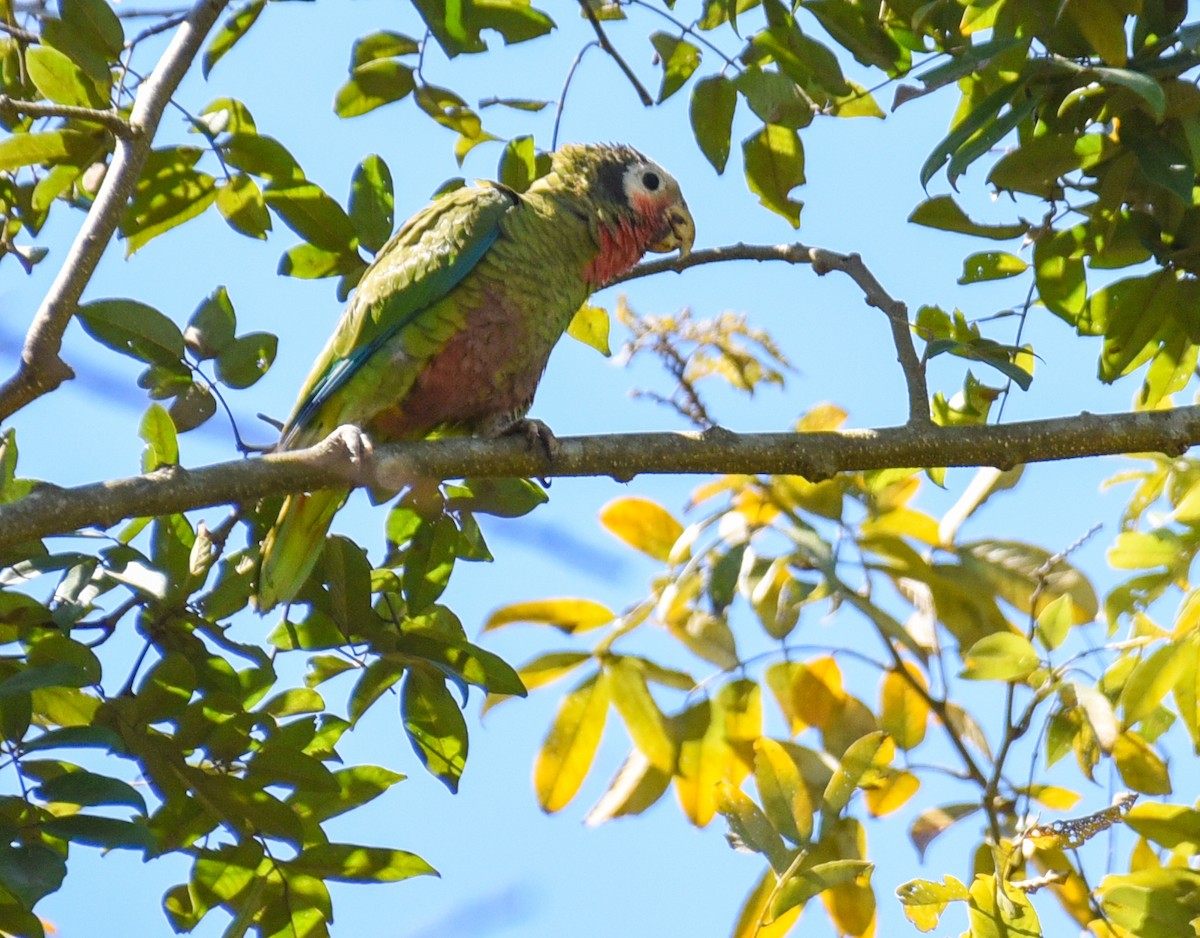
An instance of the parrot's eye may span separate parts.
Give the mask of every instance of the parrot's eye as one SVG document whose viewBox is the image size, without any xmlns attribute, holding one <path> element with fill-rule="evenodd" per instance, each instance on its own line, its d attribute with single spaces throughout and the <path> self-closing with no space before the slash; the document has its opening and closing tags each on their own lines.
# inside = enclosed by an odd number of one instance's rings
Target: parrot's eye
<svg viewBox="0 0 1200 938">
<path fill-rule="evenodd" d="M 642 177 L 642 183 L 645 189 L 652 192 L 657 190 L 660 186 L 661 182 L 659 175 L 655 172 L 651 171 L 646 171 Z"/>
</svg>

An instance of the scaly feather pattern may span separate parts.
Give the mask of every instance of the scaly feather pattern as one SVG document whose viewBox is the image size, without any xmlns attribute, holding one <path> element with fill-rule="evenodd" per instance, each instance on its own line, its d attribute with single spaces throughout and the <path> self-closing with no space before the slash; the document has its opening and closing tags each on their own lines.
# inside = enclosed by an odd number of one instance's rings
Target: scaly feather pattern
<svg viewBox="0 0 1200 938">
<path fill-rule="evenodd" d="M 296 449 L 316 443 L 344 424 L 356 426 L 377 442 L 419 438 L 437 431 L 497 436 L 522 424 L 552 349 L 588 295 L 637 263 L 646 251 L 690 250 L 695 226 L 676 182 L 660 167 L 629 146 L 572 145 L 552 153 L 551 170 L 521 195 L 493 182 L 462 188 L 440 197 L 408 221 L 378 253 L 311 372 L 281 436 L 280 449 Z M 318 560 L 328 526 L 348 493 L 334 489 L 288 497 L 262 548 L 258 601 L 261 611 L 295 598 Z"/>
</svg>

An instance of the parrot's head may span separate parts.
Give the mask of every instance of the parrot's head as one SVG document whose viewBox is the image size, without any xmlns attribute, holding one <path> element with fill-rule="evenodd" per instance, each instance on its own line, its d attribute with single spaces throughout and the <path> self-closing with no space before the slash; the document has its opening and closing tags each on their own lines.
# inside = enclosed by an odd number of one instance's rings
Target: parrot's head
<svg viewBox="0 0 1200 938">
<path fill-rule="evenodd" d="M 583 201 L 593 222 L 599 253 L 588 272 L 588 279 L 600 286 L 634 265 L 647 252 L 664 253 L 678 249 L 683 256 L 691 250 L 695 236 L 695 224 L 677 181 L 658 164 L 630 146 L 607 144 L 566 145 L 552 154 L 552 172 L 538 182 L 561 186 Z"/>
</svg>

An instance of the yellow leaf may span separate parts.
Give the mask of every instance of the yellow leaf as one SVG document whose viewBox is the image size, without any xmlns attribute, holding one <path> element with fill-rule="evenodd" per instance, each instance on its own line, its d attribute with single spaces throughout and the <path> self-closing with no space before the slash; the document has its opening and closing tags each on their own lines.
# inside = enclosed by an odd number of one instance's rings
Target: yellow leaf
<svg viewBox="0 0 1200 938">
<path fill-rule="evenodd" d="M 1194 664 L 1195 656 L 1189 653 L 1186 645 L 1168 642 L 1138 663 L 1125 683 L 1121 697 L 1126 726 L 1135 724 L 1151 714 L 1184 673 L 1189 664 Z"/>
<path fill-rule="evenodd" d="M 716 784 L 725 776 L 730 754 L 724 738 L 722 721 L 711 700 L 702 700 L 676 716 L 673 721 L 680 739 L 676 770 L 673 780 L 681 809 L 694 826 L 703 827 L 710 822 L 716 810 Z"/>
<path fill-rule="evenodd" d="M 879 515 L 862 524 L 861 529 L 864 534 L 889 533 L 913 538 L 931 547 L 940 546 L 940 535 L 938 521 L 924 512 L 901 506 Z"/>
<path fill-rule="evenodd" d="M 638 497 L 626 497 L 613 500 L 601 509 L 600 520 L 603 526 L 625 543 L 659 561 L 665 562 L 670 558 L 672 548 L 683 532 L 683 526 L 665 509 L 653 501 Z"/>
<path fill-rule="evenodd" d="M 567 329 L 567 335 L 596 350 L 606 357 L 611 357 L 610 338 L 610 318 L 606 309 L 585 303 L 574 315 Z"/>
<path fill-rule="evenodd" d="M 906 770 L 891 772 L 880 786 L 866 789 L 864 796 L 868 811 L 874 817 L 880 817 L 891 813 L 903 806 L 920 789 L 920 781 L 916 776 Z"/>
<path fill-rule="evenodd" d="M 603 671 L 586 680 L 564 697 L 545 740 L 536 757 L 534 771 L 534 788 L 540 806 L 548 813 L 558 811 L 572 800 L 589 771 L 602 735 L 610 699 L 609 680 Z"/>
<path fill-rule="evenodd" d="M 941 915 L 951 901 L 965 900 L 969 895 L 965 886 L 958 879 L 944 874 L 942 883 L 924 880 L 912 880 L 897 887 L 896 894 L 903 906 L 906 916 L 922 932 L 932 931 L 937 925 Z"/>
<path fill-rule="evenodd" d="M 1128 787 L 1137 791 L 1148 794 L 1170 794 L 1172 790 L 1169 774 L 1164 762 L 1141 736 L 1128 729 L 1118 737 L 1113 748 L 1112 754 L 1120 776 Z"/>
<path fill-rule="evenodd" d="M 927 682 L 921 671 L 913 665 L 906 662 L 905 669 L 910 678 L 905 677 L 895 670 L 890 670 L 884 675 L 881 686 L 880 721 L 881 728 L 890 735 L 901 749 L 910 750 L 924 741 L 930 710 L 926 698 L 912 686 L 913 680 L 922 688 L 927 688 Z"/>
<path fill-rule="evenodd" d="M 781 661 L 771 665 L 766 669 L 765 679 L 787 723 L 790 734 L 794 736 L 801 732 L 807 725 L 797 712 L 793 690 L 801 672 L 807 669 L 801 662 L 789 661 Z"/>
<path fill-rule="evenodd" d="M 493 611 L 482 629 L 487 632 L 511 623 L 526 623 L 551 625 L 568 634 L 594 629 L 613 621 L 615 614 L 605 606 L 595 601 L 575 598 L 551 598 L 512 604 Z"/>
<path fill-rule="evenodd" d="M 1081 795 L 1077 792 L 1054 785 L 1034 785 L 1026 789 L 1028 795 L 1041 804 L 1053 810 L 1059 811 L 1070 810 L 1080 801 Z"/>
<path fill-rule="evenodd" d="M 606 662 L 606 670 L 610 679 L 612 699 L 636 748 L 646 757 L 655 768 L 665 773 L 673 772 L 675 765 L 676 745 L 667 730 L 665 719 L 649 691 L 643 671 L 634 663 L 624 658 L 615 658 Z"/>
<path fill-rule="evenodd" d="M 797 432 L 808 432 L 836 430 L 844 423 L 848 416 L 847 412 L 836 405 L 827 402 L 816 405 L 799 419 L 794 427 Z"/>
<path fill-rule="evenodd" d="M 793 698 L 796 712 L 803 721 L 824 731 L 841 711 L 846 695 L 842 685 L 840 670 L 832 657 L 813 659 L 798 676 L 793 689 Z"/>
</svg>

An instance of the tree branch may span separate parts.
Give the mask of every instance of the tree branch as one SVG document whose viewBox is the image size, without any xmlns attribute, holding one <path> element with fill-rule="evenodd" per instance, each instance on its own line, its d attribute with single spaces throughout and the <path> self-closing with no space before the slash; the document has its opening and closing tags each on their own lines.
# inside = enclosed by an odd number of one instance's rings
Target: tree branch
<svg viewBox="0 0 1200 938">
<path fill-rule="evenodd" d="M 579 0 L 579 4 L 595 33 L 600 46 L 615 62 L 630 82 L 637 93 L 644 107 L 650 107 L 654 104 L 654 100 L 627 63 L 612 45 L 602 27 L 590 3 L 585 0 Z"/>
<path fill-rule="evenodd" d="M 558 477 L 607 475 L 624 482 L 642 474 L 726 473 L 797 474 L 815 482 L 840 472 L 903 466 L 994 466 L 1008 469 L 1016 464 L 1135 452 L 1161 452 L 1177 456 L 1200 441 L 1200 405 L 1160 411 L 1063 417 L 1009 424 L 945 428 L 913 425 L 877 429 L 740 435 L 726 431 L 589 436 L 562 439 L 553 462 L 521 440 L 446 439 L 378 446 L 368 472 L 348 458 L 336 435 L 311 448 L 189 470 L 179 468 L 68 489 L 43 484 L 21 500 L 0 507 L 0 547 L 10 547 L 35 538 L 114 524 L 125 518 L 165 514 L 325 487 L 369 485 L 396 490 L 416 479 L 475 477 Z"/>
<path fill-rule="evenodd" d="M 19 100 L 0 93 L 0 111 L 8 110 L 15 113 L 37 118 L 54 117 L 78 120 L 102 126 L 114 133 L 117 137 L 127 138 L 133 136 L 130 125 L 116 109 L 97 109 L 85 107 L 64 105 L 47 102 L 35 102 Z"/>
<path fill-rule="evenodd" d="M 63 334 L 76 311 L 81 296 L 100 259 L 111 240 L 149 152 L 165 107 L 200 49 L 203 41 L 229 0 L 198 0 L 170 43 L 152 74 L 140 85 L 129 119 L 129 135 L 119 137 L 104 180 L 65 260 L 30 326 L 17 372 L 0 387 L 0 422 L 75 375 L 60 355 Z"/>
<path fill-rule="evenodd" d="M 612 285 L 666 271 L 680 272 L 695 266 L 739 260 L 770 261 L 778 260 L 791 264 L 810 264 L 819 276 L 836 269 L 848 275 L 862 290 L 867 304 L 884 312 L 888 317 L 897 354 L 905 379 L 907 388 L 910 425 L 931 426 L 928 391 L 924 369 L 914 347 L 905 304 L 890 296 L 856 253 L 846 254 L 797 243 L 777 245 L 749 245 L 742 243 L 729 246 L 692 252 L 682 257 L 671 257 L 641 264 L 611 281 Z"/>
</svg>

